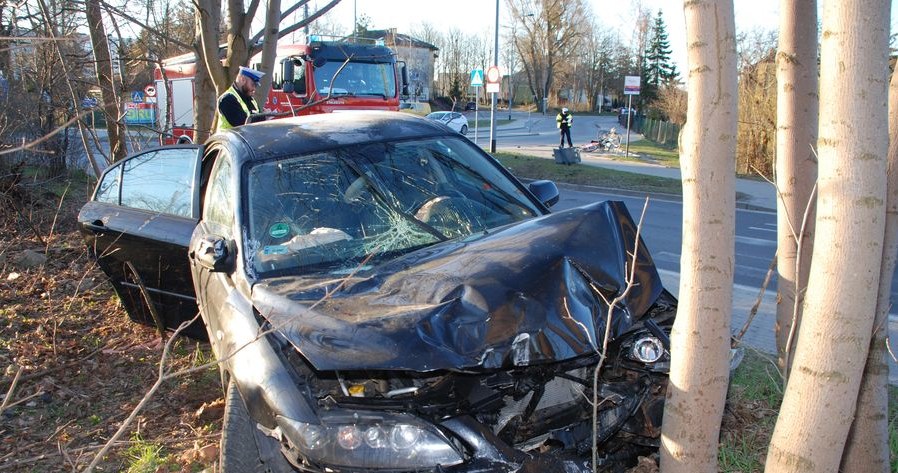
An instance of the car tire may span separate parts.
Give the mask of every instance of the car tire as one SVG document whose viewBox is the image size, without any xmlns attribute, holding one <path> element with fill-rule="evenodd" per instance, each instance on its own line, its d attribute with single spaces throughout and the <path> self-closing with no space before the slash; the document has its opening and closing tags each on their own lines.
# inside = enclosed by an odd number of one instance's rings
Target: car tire
<svg viewBox="0 0 898 473">
<path fill-rule="evenodd" d="M 464 135 L 467 134 L 468 129 L 467 125 L 462 125 L 460 132 L 460 133 Z"/>
<path fill-rule="evenodd" d="M 262 463 L 255 438 L 253 422 L 237 389 L 236 384 L 233 380 L 229 382 L 225 398 L 225 403 L 220 450 L 220 465 L 222 473 L 247 473 L 268 471 Z"/>
<path fill-rule="evenodd" d="M 228 382 L 228 389 L 226 393 L 219 462 L 221 473 L 248 473 L 252 472 L 273 473 L 296 473 L 280 450 L 281 446 L 279 442 L 256 429 L 254 421 L 250 415 L 234 381 Z"/>
</svg>

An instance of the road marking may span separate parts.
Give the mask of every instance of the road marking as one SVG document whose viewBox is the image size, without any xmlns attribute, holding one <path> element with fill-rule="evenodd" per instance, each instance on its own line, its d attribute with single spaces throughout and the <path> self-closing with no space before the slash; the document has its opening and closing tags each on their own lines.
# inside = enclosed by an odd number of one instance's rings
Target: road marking
<svg viewBox="0 0 898 473">
<path fill-rule="evenodd" d="M 754 230 L 770 232 L 776 233 L 778 229 L 774 228 L 764 228 L 760 227 L 750 226 L 749 229 Z"/>
<path fill-rule="evenodd" d="M 736 243 L 741 243 L 751 245 L 771 247 L 776 247 L 778 242 L 771 240 L 765 239 L 740 236 L 736 235 L 735 238 Z"/>
</svg>

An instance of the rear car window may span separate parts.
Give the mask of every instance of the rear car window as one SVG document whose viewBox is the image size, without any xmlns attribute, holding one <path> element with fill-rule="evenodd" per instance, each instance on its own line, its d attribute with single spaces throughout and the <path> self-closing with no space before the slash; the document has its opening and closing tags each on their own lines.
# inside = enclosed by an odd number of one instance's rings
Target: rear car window
<svg viewBox="0 0 898 473">
<path fill-rule="evenodd" d="M 192 217 L 193 187 L 197 151 L 191 148 L 167 149 L 143 154 L 130 159 L 123 164 L 121 188 L 121 206 L 186 217 Z"/>
</svg>

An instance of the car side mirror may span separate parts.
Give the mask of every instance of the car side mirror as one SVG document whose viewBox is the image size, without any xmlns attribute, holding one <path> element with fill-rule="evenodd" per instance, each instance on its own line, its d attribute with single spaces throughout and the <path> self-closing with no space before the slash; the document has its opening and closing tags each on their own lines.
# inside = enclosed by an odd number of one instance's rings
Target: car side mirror
<svg viewBox="0 0 898 473">
<path fill-rule="evenodd" d="M 212 272 L 230 272 L 234 266 L 234 257 L 233 244 L 224 238 L 216 235 L 205 235 L 196 242 L 189 255 L 194 261 L 202 267 Z"/>
<path fill-rule="evenodd" d="M 528 187 L 531 193 L 535 195 L 539 201 L 547 207 L 551 207 L 559 201 L 560 195 L 558 188 L 554 182 L 547 180 L 537 180 L 531 182 Z"/>
</svg>

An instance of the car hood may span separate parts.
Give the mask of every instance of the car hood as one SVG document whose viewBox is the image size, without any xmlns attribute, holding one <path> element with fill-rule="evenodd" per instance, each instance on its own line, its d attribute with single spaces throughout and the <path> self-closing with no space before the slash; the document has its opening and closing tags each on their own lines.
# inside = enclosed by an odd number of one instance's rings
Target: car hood
<svg viewBox="0 0 898 473">
<path fill-rule="evenodd" d="M 253 287 L 252 298 L 256 310 L 317 370 L 471 370 L 503 368 L 566 360 L 595 352 L 602 344 L 609 301 L 626 289 L 627 255 L 634 252 L 637 227 L 622 202 L 603 202 L 531 219 L 475 239 L 449 241 L 418 250 L 372 268 L 362 268 L 356 276 L 336 278 L 283 277 L 261 281 Z M 645 245 L 639 241 L 634 285 L 615 311 L 610 332 L 613 338 L 633 329 L 664 290 L 657 271 Z"/>
</svg>

